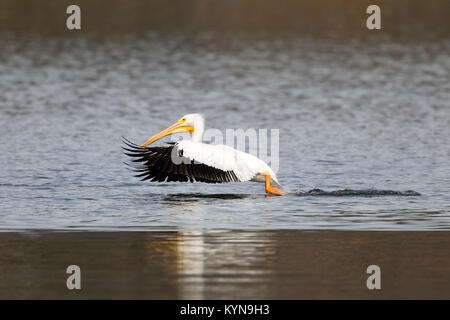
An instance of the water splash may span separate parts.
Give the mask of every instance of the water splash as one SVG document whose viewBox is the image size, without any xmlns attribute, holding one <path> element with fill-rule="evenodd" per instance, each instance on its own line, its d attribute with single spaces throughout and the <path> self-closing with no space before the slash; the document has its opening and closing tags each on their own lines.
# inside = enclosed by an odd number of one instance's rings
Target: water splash
<svg viewBox="0 0 450 320">
<path fill-rule="evenodd" d="M 402 191 L 388 190 L 365 189 L 359 190 L 347 189 L 327 191 L 320 189 L 313 189 L 304 192 L 302 191 L 296 192 L 295 195 L 300 196 L 364 196 L 368 197 L 375 196 L 420 196 L 421 194 L 413 190 Z"/>
</svg>

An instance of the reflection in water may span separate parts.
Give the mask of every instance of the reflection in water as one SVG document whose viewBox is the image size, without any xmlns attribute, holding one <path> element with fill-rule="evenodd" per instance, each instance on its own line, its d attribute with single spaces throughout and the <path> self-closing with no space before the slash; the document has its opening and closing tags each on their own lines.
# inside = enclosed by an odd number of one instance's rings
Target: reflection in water
<svg viewBox="0 0 450 320">
<path fill-rule="evenodd" d="M 171 194 L 164 198 L 165 201 L 195 201 L 195 199 L 237 199 L 254 198 L 258 197 L 256 195 L 246 194 L 209 194 L 193 193 L 183 194 L 179 193 L 181 194 Z"/>
<path fill-rule="evenodd" d="M 180 284 L 181 290 L 180 299 L 201 299 L 208 298 L 212 295 L 218 295 L 233 298 L 237 294 L 236 287 L 243 287 L 249 285 L 242 294 L 246 298 L 250 299 L 259 295 L 264 296 L 269 294 L 265 280 L 253 287 L 255 281 L 268 277 L 271 271 L 265 267 L 266 259 L 273 255 L 275 249 L 270 240 L 270 234 L 262 233 L 256 237 L 253 232 L 240 232 L 237 238 L 232 232 L 217 232 L 203 233 L 205 232 L 182 232 L 178 238 L 179 246 L 179 258 L 182 265 Z"/>
<path fill-rule="evenodd" d="M 65 299 L 78 298 L 205 299 L 255 299 L 380 298 L 450 298 L 449 258 L 450 234 L 445 232 L 312 232 L 290 231 L 205 231 L 183 232 L 88 232 L 44 232 L 0 233 L 0 298 L 61 298 Z M 66 275 L 65 268 L 70 264 L 80 265 L 82 272 L 82 291 L 68 291 L 65 286 Z M 367 278 L 366 267 L 372 264 L 378 264 L 382 271 L 382 291 L 368 291 L 365 284 Z"/>
<path fill-rule="evenodd" d="M 202 236 L 202 232 L 198 231 L 193 231 L 191 232 L 184 232 L 177 238 L 178 248 L 178 256 L 180 268 L 178 272 L 184 277 L 179 278 L 180 284 L 180 288 L 179 299 L 204 299 L 204 283 L 203 279 L 204 273 L 204 265 L 206 260 L 204 239 Z M 190 290 L 188 286 L 183 284 L 191 282 L 195 282 L 196 290 Z"/>
</svg>

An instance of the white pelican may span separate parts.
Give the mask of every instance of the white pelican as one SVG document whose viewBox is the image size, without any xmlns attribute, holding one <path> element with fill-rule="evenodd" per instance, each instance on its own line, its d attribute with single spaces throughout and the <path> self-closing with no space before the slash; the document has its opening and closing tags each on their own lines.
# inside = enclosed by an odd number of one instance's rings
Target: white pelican
<svg viewBox="0 0 450 320">
<path fill-rule="evenodd" d="M 252 155 L 235 149 L 225 145 L 213 145 L 202 143 L 202 138 L 204 130 L 204 117 L 199 114 L 187 114 L 171 126 L 150 138 L 147 142 L 139 146 L 132 143 L 124 138 L 124 142 L 128 147 L 125 154 L 135 158 L 132 162 L 141 162 L 142 166 L 133 168 L 143 180 L 160 181 L 197 181 L 209 183 L 238 182 L 250 181 L 265 182 L 265 191 L 270 194 L 281 195 L 280 190 L 281 186 L 273 170 L 263 161 Z M 192 140 L 184 140 L 161 147 L 149 147 L 147 146 L 168 135 L 189 131 Z"/>
</svg>

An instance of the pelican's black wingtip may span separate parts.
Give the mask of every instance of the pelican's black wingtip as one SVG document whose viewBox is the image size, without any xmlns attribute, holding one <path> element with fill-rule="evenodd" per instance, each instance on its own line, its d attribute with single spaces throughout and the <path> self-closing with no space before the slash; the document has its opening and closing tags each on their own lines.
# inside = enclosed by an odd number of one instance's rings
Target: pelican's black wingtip
<svg viewBox="0 0 450 320">
<path fill-rule="evenodd" d="M 121 148 L 127 151 L 133 152 L 145 150 L 144 148 L 140 148 L 140 147 L 124 137 L 122 137 L 122 142 L 126 145 Z M 129 148 L 131 149 L 128 149 Z"/>
<path fill-rule="evenodd" d="M 121 136 L 121 138 L 122 142 L 131 147 L 138 147 L 138 146 L 123 136 Z"/>
<path fill-rule="evenodd" d="M 142 147 L 134 143 L 122 136 L 121 135 L 122 141 L 127 147 L 131 148 L 131 150 L 126 148 L 122 146 L 122 148 L 128 151 L 137 152 L 147 152 L 152 150 L 152 148 L 148 147 Z"/>
</svg>

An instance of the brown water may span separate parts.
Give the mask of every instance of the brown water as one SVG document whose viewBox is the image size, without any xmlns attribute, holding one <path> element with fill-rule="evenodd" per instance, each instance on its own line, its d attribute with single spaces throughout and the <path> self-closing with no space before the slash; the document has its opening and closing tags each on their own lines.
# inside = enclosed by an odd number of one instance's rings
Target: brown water
<svg viewBox="0 0 450 320">
<path fill-rule="evenodd" d="M 0 298 L 23 299 L 73 299 L 78 298 L 119 299 L 360 299 L 427 299 L 438 298 L 450 299 L 450 234 L 446 232 L 357 232 L 243 231 L 182 231 L 178 232 L 113 232 L 87 233 L 79 232 L 65 233 L 32 232 L 0 234 Z M 66 285 L 66 267 L 72 263 L 81 267 L 81 290 L 67 290 Z M 381 290 L 368 290 L 366 286 L 366 269 L 371 263 L 381 267 Z"/>
<path fill-rule="evenodd" d="M 0 4 L 0 32 L 17 32 L 22 34 L 45 35 L 63 35 L 70 38 L 80 35 L 95 35 L 103 38 L 121 34 L 141 34 L 150 31 L 177 32 L 215 32 L 231 34 L 244 33 L 252 36 L 269 33 L 276 37 L 290 35 L 298 35 L 310 37 L 339 36 L 346 38 L 358 37 L 375 38 L 382 34 L 397 38 L 414 40 L 437 36 L 447 38 L 450 34 L 450 23 L 448 17 L 450 10 L 450 3 L 445 0 L 435 0 L 431 2 L 420 0 L 400 0 L 376 3 L 381 7 L 382 19 L 382 32 L 372 32 L 365 27 L 367 6 L 375 4 L 373 0 L 348 0 L 344 1 L 326 0 L 229 0 L 225 1 L 193 0 L 189 1 L 179 0 L 131 0 L 125 1 L 117 0 L 103 1 L 79 0 L 75 3 L 80 6 L 82 14 L 82 32 L 68 32 L 66 28 L 66 8 L 74 2 L 70 0 L 48 0 L 39 2 L 31 0 L 3 0 Z M 196 39 L 201 42 L 201 35 Z"/>
</svg>

